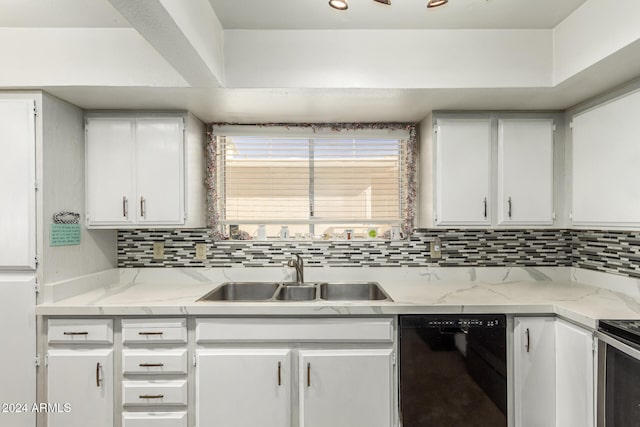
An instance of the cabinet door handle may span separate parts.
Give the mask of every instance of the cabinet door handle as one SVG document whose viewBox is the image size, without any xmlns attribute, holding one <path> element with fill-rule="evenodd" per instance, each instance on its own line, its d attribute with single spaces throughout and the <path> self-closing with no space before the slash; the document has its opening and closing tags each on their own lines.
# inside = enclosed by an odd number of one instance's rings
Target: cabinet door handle
<svg viewBox="0 0 640 427">
<path fill-rule="evenodd" d="M 72 336 L 88 335 L 88 332 L 84 331 L 80 332 L 64 332 L 63 335 Z"/>
<path fill-rule="evenodd" d="M 526 342 L 525 347 L 528 354 L 530 351 L 530 332 L 529 328 L 526 328 L 525 334 L 526 336 Z"/>
<path fill-rule="evenodd" d="M 138 334 L 143 336 L 152 335 L 163 335 L 163 332 L 138 332 Z"/>
<path fill-rule="evenodd" d="M 165 365 L 162 363 L 141 363 L 140 362 L 139 367 L 162 367 Z"/>
<path fill-rule="evenodd" d="M 101 368 L 101 364 L 98 362 L 96 365 L 96 387 L 100 388 L 101 384 L 100 373 Z"/>
<path fill-rule="evenodd" d="M 511 218 L 512 216 L 512 198 L 510 197 L 508 197 L 508 202 L 507 200 L 508 206 L 508 217 Z"/>
<path fill-rule="evenodd" d="M 160 394 L 156 395 L 139 395 L 139 398 L 142 399 L 160 399 L 164 398 L 164 396 L 163 394 Z"/>
<path fill-rule="evenodd" d="M 483 213 L 485 220 L 487 217 L 487 213 L 488 215 L 487 208 L 487 197 L 484 197 L 483 202 Z"/>
<path fill-rule="evenodd" d="M 124 218 L 128 218 L 128 200 L 126 196 L 123 196 L 122 203 L 122 213 Z"/>
<path fill-rule="evenodd" d="M 278 362 L 278 386 L 281 386 L 281 362 Z"/>
<path fill-rule="evenodd" d="M 145 218 L 146 214 L 145 210 L 146 206 L 146 201 L 144 197 L 141 197 L 140 200 L 140 209 L 142 218 Z"/>
<path fill-rule="evenodd" d="M 311 370 L 310 363 L 307 363 L 307 387 L 310 387 L 310 372 Z"/>
</svg>

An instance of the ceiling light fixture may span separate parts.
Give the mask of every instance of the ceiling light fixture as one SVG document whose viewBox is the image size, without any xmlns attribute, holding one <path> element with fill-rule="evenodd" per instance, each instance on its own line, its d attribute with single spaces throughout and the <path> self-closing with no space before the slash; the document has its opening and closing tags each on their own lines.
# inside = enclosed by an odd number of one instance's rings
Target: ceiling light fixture
<svg viewBox="0 0 640 427">
<path fill-rule="evenodd" d="M 428 5 L 427 3 L 427 8 L 432 8 L 441 6 L 449 2 L 447 1 L 449 0 L 429 0 Z"/>
<path fill-rule="evenodd" d="M 379 3 L 380 3 L 384 4 L 389 5 L 391 4 L 391 0 L 373 0 L 375 1 Z"/>
<path fill-rule="evenodd" d="M 329 0 L 329 5 L 333 8 L 339 10 L 344 10 L 348 9 L 348 5 L 347 0 Z"/>
</svg>

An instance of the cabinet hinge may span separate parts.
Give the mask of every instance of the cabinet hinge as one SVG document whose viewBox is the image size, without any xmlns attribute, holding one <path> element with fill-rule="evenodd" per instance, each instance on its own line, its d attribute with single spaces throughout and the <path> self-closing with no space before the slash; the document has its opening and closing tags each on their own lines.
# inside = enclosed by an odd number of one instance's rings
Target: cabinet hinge
<svg viewBox="0 0 640 427">
<path fill-rule="evenodd" d="M 37 193 L 40 189 L 40 186 L 38 181 L 34 181 L 34 188 Z"/>
<path fill-rule="evenodd" d="M 192 364 L 195 368 L 197 364 L 197 359 L 195 353 L 192 358 Z"/>
<path fill-rule="evenodd" d="M 552 127 L 552 129 L 554 132 L 558 129 L 556 129 L 556 124 L 554 120 Z"/>
<path fill-rule="evenodd" d="M 596 353 L 598 345 L 598 341 L 596 337 L 594 336 L 592 339 L 592 352 L 595 353 Z"/>
<path fill-rule="evenodd" d="M 48 366 L 49 355 L 47 353 L 44 358 L 44 366 Z"/>
<path fill-rule="evenodd" d="M 35 266 L 38 267 L 39 265 L 39 256 L 36 252 L 36 254 L 34 258 Z"/>
<path fill-rule="evenodd" d="M 36 104 L 34 104 L 33 111 L 35 116 L 37 117 L 39 116 L 39 112 L 38 108 Z"/>
<path fill-rule="evenodd" d="M 396 366 L 396 353 L 394 352 L 392 352 L 391 355 L 392 366 Z"/>
<path fill-rule="evenodd" d="M 552 214 L 552 220 L 555 221 L 556 219 L 556 214 L 554 211 Z"/>
<path fill-rule="evenodd" d="M 569 212 L 569 218 L 572 222 L 573 219 L 573 215 L 572 212 Z"/>
<path fill-rule="evenodd" d="M 37 280 L 36 280 L 34 288 L 36 294 L 38 294 L 40 291 L 40 285 Z"/>
<path fill-rule="evenodd" d="M 573 129 L 573 121 L 570 121 L 569 124 L 569 128 L 572 129 Z"/>
<path fill-rule="evenodd" d="M 433 131 L 434 133 L 438 133 L 438 126 L 439 125 L 435 124 L 433 126 Z"/>
<path fill-rule="evenodd" d="M 41 357 L 38 353 L 34 358 L 34 366 L 36 367 L 40 367 L 41 365 Z"/>
</svg>

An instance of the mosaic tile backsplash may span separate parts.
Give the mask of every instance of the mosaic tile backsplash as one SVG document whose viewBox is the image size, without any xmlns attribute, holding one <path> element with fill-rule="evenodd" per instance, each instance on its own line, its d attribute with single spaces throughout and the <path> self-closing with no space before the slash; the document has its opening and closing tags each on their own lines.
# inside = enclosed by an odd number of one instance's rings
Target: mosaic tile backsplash
<svg viewBox="0 0 640 427">
<path fill-rule="evenodd" d="M 572 265 L 576 267 L 623 275 L 635 278 L 640 278 L 640 231 L 618 231 L 596 230 L 573 230 L 572 257 Z"/>
<path fill-rule="evenodd" d="M 118 232 L 118 267 L 252 267 L 285 265 L 293 253 L 300 253 L 307 266 L 346 266 L 361 267 L 396 266 L 400 267 L 443 266 L 571 266 L 573 237 L 570 230 L 546 229 L 492 230 L 430 229 L 418 229 L 409 240 L 399 241 L 366 240 L 338 241 L 214 241 L 206 229 L 182 229 L 178 230 L 123 230 Z M 440 238 L 442 246 L 442 258 L 431 259 L 429 243 L 436 238 Z M 154 241 L 163 241 L 165 249 L 164 260 L 153 260 L 153 245 Z M 207 260 L 195 260 L 195 243 L 207 244 Z"/>
</svg>

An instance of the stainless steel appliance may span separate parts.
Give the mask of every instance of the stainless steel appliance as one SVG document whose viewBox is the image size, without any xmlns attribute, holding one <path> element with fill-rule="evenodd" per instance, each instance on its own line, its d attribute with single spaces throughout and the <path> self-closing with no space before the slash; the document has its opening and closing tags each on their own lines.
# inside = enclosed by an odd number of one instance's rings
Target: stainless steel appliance
<svg viewBox="0 0 640 427">
<path fill-rule="evenodd" d="M 506 315 L 404 315 L 399 317 L 400 327 L 400 416 L 403 427 L 450 427 L 459 426 L 498 427 L 507 426 L 507 376 Z"/>
<path fill-rule="evenodd" d="M 597 409 L 598 427 L 640 427 L 640 320 L 601 320 L 596 335 L 599 340 L 598 365 L 598 405 Z"/>
</svg>

